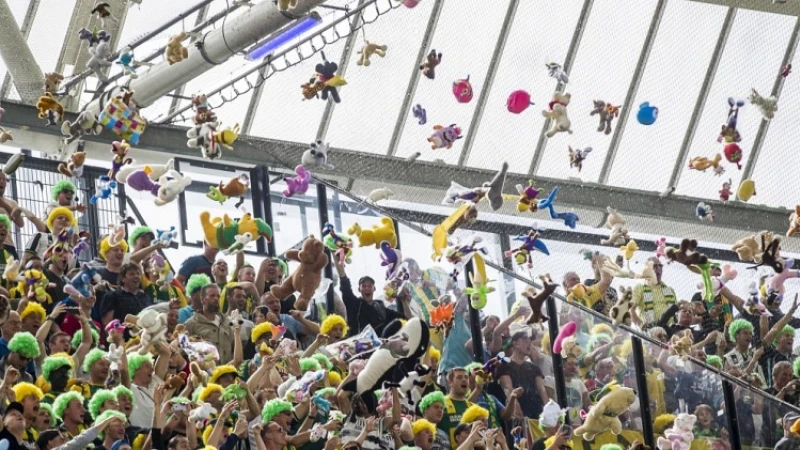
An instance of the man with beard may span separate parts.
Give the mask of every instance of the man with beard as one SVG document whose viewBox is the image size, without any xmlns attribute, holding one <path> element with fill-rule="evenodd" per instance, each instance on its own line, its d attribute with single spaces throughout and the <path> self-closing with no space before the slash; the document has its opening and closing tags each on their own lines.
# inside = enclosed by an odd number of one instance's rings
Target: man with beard
<svg viewBox="0 0 800 450">
<path fill-rule="evenodd" d="M 119 273 L 120 288 L 105 294 L 99 310 L 99 316 L 104 327 L 110 322 L 115 319 L 124 322 L 125 318 L 128 314 L 135 315 L 139 314 L 144 308 L 153 304 L 153 299 L 140 289 L 141 281 L 141 270 L 138 264 L 134 263 L 129 263 L 121 266 Z"/>
<path fill-rule="evenodd" d="M 220 314 L 220 288 L 215 284 L 210 284 L 203 287 L 201 291 L 202 301 L 202 311 L 196 311 L 193 315 L 185 324 L 187 335 L 196 336 L 214 345 L 218 349 L 221 363 L 229 363 L 233 357 L 234 335 L 233 329 L 227 318 Z"/>
<path fill-rule="evenodd" d="M 43 392 L 39 388 L 32 384 L 28 383 L 18 383 L 12 387 L 16 399 L 23 405 L 23 413 L 27 426 L 21 438 L 30 445 L 34 445 L 38 436 L 38 432 L 33 428 L 33 424 L 37 416 L 39 409 L 39 403 L 43 396 Z"/>
<path fill-rule="evenodd" d="M 266 258 L 261 265 L 255 282 L 256 286 L 264 285 L 264 289 L 261 294 L 269 292 L 271 285 L 280 284 L 288 272 L 288 266 L 284 260 L 277 258 Z M 294 293 L 285 299 L 281 300 L 281 309 L 280 313 L 287 314 L 294 309 L 296 298 Z"/>
</svg>

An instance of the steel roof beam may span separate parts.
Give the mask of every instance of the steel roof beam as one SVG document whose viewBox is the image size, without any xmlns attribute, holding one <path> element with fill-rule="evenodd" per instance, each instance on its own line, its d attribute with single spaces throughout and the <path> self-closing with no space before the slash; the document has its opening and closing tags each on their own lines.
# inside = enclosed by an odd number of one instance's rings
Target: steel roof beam
<svg viewBox="0 0 800 450">
<path fill-rule="evenodd" d="M 43 89 L 44 76 L 33 55 L 11 9 L 6 0 L 0 0 L 0 54 L 19 94 L 23 102 L 30 104 L 35 104 Z"/>
</svg>

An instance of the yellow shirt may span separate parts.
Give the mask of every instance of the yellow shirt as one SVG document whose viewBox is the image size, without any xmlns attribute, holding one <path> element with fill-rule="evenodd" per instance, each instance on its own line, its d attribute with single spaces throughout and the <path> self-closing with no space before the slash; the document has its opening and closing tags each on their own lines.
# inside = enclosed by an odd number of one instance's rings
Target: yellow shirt
<svg viewBox="0 0 800 450">
<path fill-rule="evenodd" d="M 639 316 L 646 325 L 653 325 L 659 320 L 669 307 L 676 303 L 676 296 L 674 290 L 662 282 L 654 286 L 643 284 L 636 286 L 633 293 L 633 301 L 637 308 Z"/>
</svg>

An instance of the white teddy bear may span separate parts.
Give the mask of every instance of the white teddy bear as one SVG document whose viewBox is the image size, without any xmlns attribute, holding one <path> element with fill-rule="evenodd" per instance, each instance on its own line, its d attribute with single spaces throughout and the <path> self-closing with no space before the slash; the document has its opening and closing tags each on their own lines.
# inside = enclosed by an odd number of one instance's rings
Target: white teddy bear
<svg viewBox="0 0 800 450">
<path fill-rule="evenodd" d="M 139 316 L 130 315 L 126 316 L 126 322 L 131 323 L 142 329 L 139 334 L 140 338 L 141 346 L 139 350 L 139 354 L 145 354 L 149 353 L 150 347 L 157 343 L 165 340 L 167 329 L 168 331 L 167 319 L 167 315 L 150 309 L 145 311 Z"/>
<path fill-rule="evenodd" d="M 627 220 L 614 209 L 609 206 L 607 208 L 608 216 L 604 226 L 611 231 L 609 238 L 600 241 L 602 245 L 622 246 L 629 239 L 627 225 Z"/>
<path fill-rule="evenodd" d="M 672 427 L 664 431 L 665 437 L 658 437 L 657 447 L 661 450 L 689 450 L 694 436 L 692 430 L 697 418 L 694 414 L 680 413 L 676 418 Z"/>
<path fill-rule="evenodd" d="M 163 175 L 159 181 L 160 187 L 158 191 L 158 196 L 154 200 L 156 205 L 161 206 L 173 201 L 192 183 L 192 179 L 174 170 L 170 170 L 167 174 Z"/>
<path fill-rule="evenodd" d="M 105 82 L 109 79 L 103 71 L 104 68 L 110 67 L 112 63 L 109 59 L 111 58 L 112 54 L 109 42 L 106 40 L 101 40 L 97 45 L 88 49 L 90 56 L 90 58 L 86 65 L 90 68 L 101 81 Z"/>
<path fill-rule="evenodd" d="M 568 117 L 567 112 L 567 106 L 570 104 L 571 94 L 567 93 L 564 94 L 556 92 L 554 95 L 552 100 L 549 105 L 550 109 L 541 112 L 543 116 L 551 120 L 551 125 L 550 130 L 545 134 L 549 138 L 560 132 L 566 132 L 572 135 L 571 122 Z"/>
</svg>

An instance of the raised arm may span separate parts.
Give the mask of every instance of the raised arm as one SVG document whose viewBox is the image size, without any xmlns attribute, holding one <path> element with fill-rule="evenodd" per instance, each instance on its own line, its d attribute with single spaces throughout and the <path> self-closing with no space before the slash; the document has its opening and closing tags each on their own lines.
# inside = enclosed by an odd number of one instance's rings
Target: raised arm
<svg viewBox="0 0 800 450">
<path fill-rule="evenodd" d="M 765 345 L 772 346 L 772 343 L 778 333 L 792 320 L 793 316 L 796 311 L 798 307 L 798 294 L 795 294 L 795 297 L 792 306 L 788 312 L 771 328 L 767 334 L 763 337 L 762 342 Z M 767 316 L 762 316 L 762 321 L 765 317 Z M 763 329 L 763 321 L 762 324 L 762 331 Z"/>
</svg>

